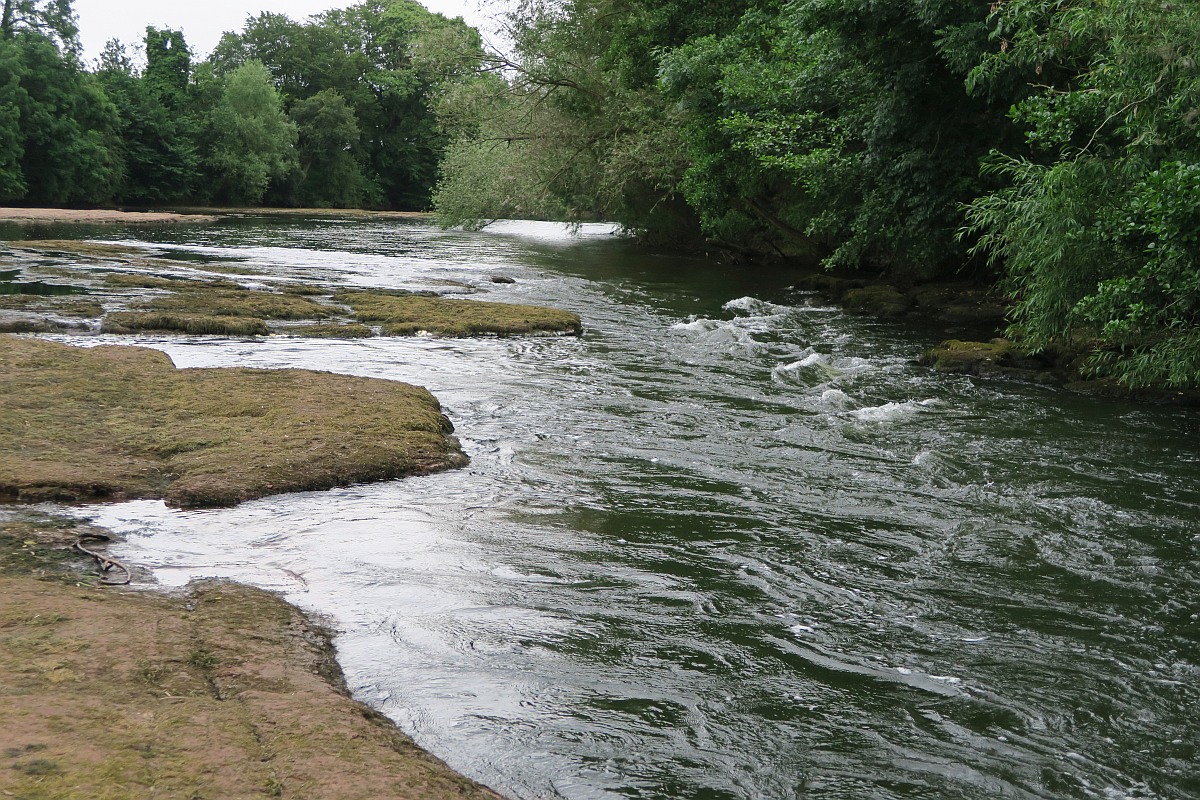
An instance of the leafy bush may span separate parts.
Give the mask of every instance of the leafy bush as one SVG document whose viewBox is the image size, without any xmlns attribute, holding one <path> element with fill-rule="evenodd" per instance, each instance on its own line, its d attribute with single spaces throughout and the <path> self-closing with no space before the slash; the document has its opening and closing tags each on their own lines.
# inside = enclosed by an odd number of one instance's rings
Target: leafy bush
<svg viewBox="0 0 1200 800">
<path fill-rule="evenodd" d="M 1088 366 L 1093 375 L 1114 377 L 1127 386 L 1200 386 L 1200 63 L 1200 10 L 1191 4 L 1150 2 L 1047 4 L 1033 0 L 1017 0 L 997 6 L 992 27 L 1001 48 L 972 74 L 972 85 L 985 87 L 1024 69 L 1045 76 L 1039 92 L 1014 108 L 1013 119 L 1028 129 L 1029 156 L 993 152 L 987 167 L 1010 184 L 971 203 L 966 231 L 980 235 L 977 250 L 1006 266 L 1008 288 L 1015 298 L 1014 328 L 1034 350 L 1084 335 L 1096 341 Z"/>
</svg>

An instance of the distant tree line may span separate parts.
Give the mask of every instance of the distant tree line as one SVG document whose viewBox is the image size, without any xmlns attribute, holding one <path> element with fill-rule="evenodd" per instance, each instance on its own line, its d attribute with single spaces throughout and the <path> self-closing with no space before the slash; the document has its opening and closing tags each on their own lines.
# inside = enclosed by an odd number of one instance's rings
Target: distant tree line
<svg viewBox="0 0 1200 800">
<path fill-rule="evenodd" d="M 903 282 L 968 273 L 1000 282 L 1014 300 L 1012 333 L 1031 349 L 1086 342 L 1093 374 L 1116 377 L 1128 385 L 1200 386 L 1200 3 L 1152 0 L 517 0 L 510 17 L 512 49 L 479 62 L 480 77 L 444 97 L 440 113 L 451 139 L 434 202 L 447 223 L 478 226 L 498 216 L 615 220 L 647 241 L 720 247 L 737 257 L 806 256 L 830 266 L 879 271 Z"/>
<path fill-rule="evenodd" d="M 84 68 L 70 0 L 5 0 L 0 33 L 0 201 L 30 204 L 196 204 L 345 206 L 426 209 L 446 140 L 434 112 L 435 100 L 453 74 L 433 74 L 419 63 L 420 42 L 452 32 L 459 47 L 479 49 L 478 34 L 461 22 L 433 14 L 412 0 L 372 0 L 296 22 L 283 15 L 264 13 L 249 20 L 242 32 L 226 34 L 208 60 L 195 64 L 182 32 L 147 28 L 140 59 L 118 40 L 109 42 L 96 64 Z"/>
</svg>

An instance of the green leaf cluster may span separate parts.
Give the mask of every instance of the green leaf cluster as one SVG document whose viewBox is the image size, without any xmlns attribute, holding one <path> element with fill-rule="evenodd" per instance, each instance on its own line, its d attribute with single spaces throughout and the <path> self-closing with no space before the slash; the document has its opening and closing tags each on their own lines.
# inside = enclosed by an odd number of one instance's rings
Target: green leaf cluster
<svg viewBox="0 0 1200 800">
<path fill-rule="evenodd" d="M 1200 250 L 1200 5 L 1158 0 L 899 0 L 665 0 L 522 0 L 509 16 L 513 46 L 508 55 L 480 59 L 478 79 L 445 96 L 438 112 L 453 138 L 434 199 L 445 223 L 479 227 L 496 217 L 541 215 L 568 220 L 612 219 L 647 240 L 722 249 L 741 258 L 802 257 L 838 268 L 873 270 L 902 283 L 964 272 L 1001 283 L 1012 298 L 1013 331 L 1027 349 L 1088 348 L 1092 373 L 1134 385 L 1200 385 Z"/>
<path fill-rule="evenodd" d="M 117 112 L 94 78 L 80 68 L 77 57 L 79 45 L 69 3 L 58 0 L 43 3 L 6 1 L 0 21 L 0 200 L 54 204 L 103 202 L 121 179 L 123 166 L 116 149 Z"/>
<path fill-rule="evenodd" d="M 973 201 L 968 212 L 968 231 L 979 236 L 976 249 L 1004 266 L 1007 286 L 1016 299 L 1013 325 L 1031 347 L 1051 347 L 1081 336 L 1094 342 L 1089 367 L 1097 377 L 1112 377 L 1131 387 L 1158 385 L 1189 387 L 1200 385 L 1200 68 L 1200 10 L 1192 4 L 1142 1 L 1060 4 L 1014 0 L 999 7 L 992 18 L 993 38 L 1002 45 L 972 73 L 973 85 L 985 87 L 1020 72 L 1036 74 L 1036 93 L 1012 109 L 1012 118 L 1026 129 L 1028 147 L 1022 152 L 993 152 L 985 167 L 1006 180 L 1004 186 Z"/>
</svg>

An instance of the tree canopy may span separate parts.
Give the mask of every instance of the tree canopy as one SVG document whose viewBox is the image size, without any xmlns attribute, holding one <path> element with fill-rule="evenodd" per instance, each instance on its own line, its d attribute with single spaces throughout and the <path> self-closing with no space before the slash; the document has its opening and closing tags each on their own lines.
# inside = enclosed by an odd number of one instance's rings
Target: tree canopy
<svg viewBox="0 0 1200 800">
<path fill-rule="evenodd" d="M 434 115 L 439 92 L 455 80 L 453 76 L 430 73 L 415 56 L 425 39 L 453 32 L 465 42 L 479 37 L 462 22 L 431 13 L 412 0 L 371 0 L 299 21 L 266 12 L 250 19 L 241 32 L 227 34 L 208 60 L 197 63 L 181 31 L 147 28 L 141 45 L 131 54 L 129 45 L 112 40 L 90 70 L 81 63 L 76 22 L 69 0 L 5 0 L 0 28 L 0 195 L 7 201 L 35 203 L 259 203 L 426 208 L 447 140 Z"/>
</svg>

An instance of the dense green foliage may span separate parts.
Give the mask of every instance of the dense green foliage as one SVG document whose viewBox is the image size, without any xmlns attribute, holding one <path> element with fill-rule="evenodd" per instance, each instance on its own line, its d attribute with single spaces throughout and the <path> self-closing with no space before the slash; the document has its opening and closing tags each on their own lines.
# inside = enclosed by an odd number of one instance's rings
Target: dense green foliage
<svg viewBox="0 0 1200 800">
<path fill-rule="evenodd" d="M 1016 299 L 1015 322 L 1026 341 L 1035 346 L 1053 345 L 1074 334 L 1093 338 L 1098 346 L 1089 364 L 1096 375 L 1113 375 L 1130 385 L 1194 386 L 1200 383 L 1200 68 L 1200 10 L 1192 4 L 1130 0 L 1120 3 L 1053 4 L 1015 0 L 1000 7 L 993 19 L 995 36 L 1004 42 L 1003 50 L 980 63 L 971 80 L 982 87 L 1006 78 L 1014 69 L 1039 75 L 1038 92 L 1013 109 L 1013 117 L 1026 128 L 1029 147 L 1025 153 L 994 153 L 985 166 L 1005 178 L 1005 187 L 976 200 L 969 211 L 970 230 L 983 234 L 978 247 L 1005 266 L 1008 286 Z"/>
<path fill-rule="evenodd" d="M 233 204 L 255 205 L 260 204 L 271 182 L 283 180 L 295 167 L 294 155 L 297 136 L 296 126 L 283 111 L 282 100 L 265 66 L 256 61 L 247 61 L 227 75 L 220 98 L 208 116 L 207 138 L 210 144 L 206 161 L 211 173 L 221 177 L 214 193 L 216 200 Z"/>
<path fill-rule="evenodd" d="M 450 33 L 479 50 L 477 34 L 460 21 L 433 14 L 412 0 L 370 0 L 298 22 L 274 13 L 251 18 L 242 32 L 226 35 L 208 61 L 195 64 L 182 32 L 148 28 L 143 42 L 144 66 L 121 42 L 111 41 L 91 71 L 80 64 L 77 31 L 69 0 L 5 0 L 0 28 L 0 200 L 39 204 L 198 203 L 363 206 L 417 209 L 427 207 L 446 140 L 433 110 L 438 92 L 448 91 L 456 76 L 430 73 L 413 58 L 424 42 Z"/>
<path fill-rule="evenodd" d="M 77 55 L 80 46 L 68 0 L 5 0 L 0 23 L 0 199 L 45 203 L 94 202 L 106 199 L 120 179 L 123 167 L 116 153 L 118 114 L 93 77 L 79 69 Z"/>
<path fill-rule="evenodd" d="M 497 195 L 522 208 L 520 192 L 486 192 L 470 198 L 469 187 L 503 181 L 540 190 L 535 207 L 563 207 L 575 218 L 613 218 L 645 236 L 662 240 L 695 239 L 698 228 L 709 242 L 739 253 L 809 253 L 838 265 L 872 265 L 902 276 L 925 276 L 964 262 L 964 248 L 955 241 L 961 206 L 985 188 L 978 160 L 1012 133 L 1005 114 L 1014 92 L 970 96 L 962 83 L 988 47 L 985 6 L 971 0 L 880 3 L 867 0 L 748 0 L 720 3 L 697 0 L 637 4 L 621 0 L 526 1 L 514 16 L 515 55 L 507 65 L 510 81 L 475 117 L 477 128 L 460 129 L 438 198 L 440 209 L 458 220 L 484 220 L 510 210 L 485 205 Z M 508 164 L 486 181 L 487 162 Z"/>
<path fill-rule="evenodd" d="M 95 74 L 103 90 L 117 108 L 119 123 L 119 156 L 124 165 L 124 180 L 115 194 L 127 202 L 144 203 L 185 201 L 193 197 L 199 185 L 199 158 L 195 119 L 188 113 L 190 58 L 181 33 L 148 28 L 146 36 L 147 64 L 144 76 L 139 79 L 129 58 L 117 43 L 111 41 L 102 56 Z"/>
<path fill-rule="evenodd" d="M 442 85 L 453 77 L 428 70 L 416 55 L 424 42 L 453 32 L 479 58 L 478 33 L 461 23 L 431 13 L 412 0 L 366 0 L 360 4 L 324 13 L 303 24 L 266 12 L 250 20 L 241 34 L 226 34 L 212 55 L 212 67 L 217 75 L 227 75 L 250 60 L 265 64 L 289 114 L 300 129 L 299 171 L 293 178 L 290 199 L 326 204 L 366 204 L 397 208 L 425 208 L 446 142 L 432 109 Z M 324 149 L 339 146 L 338 154 Z"/>
</svg>

